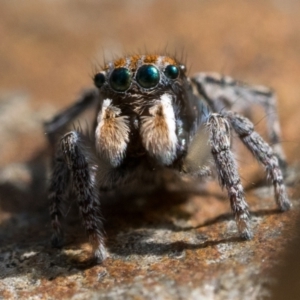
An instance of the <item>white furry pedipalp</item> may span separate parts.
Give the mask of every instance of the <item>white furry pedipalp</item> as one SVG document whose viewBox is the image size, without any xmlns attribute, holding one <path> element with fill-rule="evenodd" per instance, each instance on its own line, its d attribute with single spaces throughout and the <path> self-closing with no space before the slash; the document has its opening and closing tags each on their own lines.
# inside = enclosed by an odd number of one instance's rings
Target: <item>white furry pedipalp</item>
<svg viewBox="0 0 300 300">
<path fill-rule="evenodd" d="M 102 109 L 98 116 L 98 123 L 95 134 L 96 140 L 96 148 L 98 153 L 108 159 L 114 167 L 119 165 L 124 157 L 128 142 L 129 142 L 129 135 L 128 116 L 118 116 L 121 114 L 121 110 L 118 107 L 111 105 L 112 101 L 111 99 L 104 99 Z"/>
<path fill-rule="evenodd" d="M 159 100 L 149 109 L 150 116 L 145 116 L 141 118 L 141 122 L 140 133 L 142 140 L 143 145 L 150 155 L 154 157 L 164 165 L 169 165 L 173 162 L 176 157 L 177 138 L 176 131 L 176 124 L 174 110 L 172 104 L 172 97 L 168 94 L 163 94 Z"/>
</svg>

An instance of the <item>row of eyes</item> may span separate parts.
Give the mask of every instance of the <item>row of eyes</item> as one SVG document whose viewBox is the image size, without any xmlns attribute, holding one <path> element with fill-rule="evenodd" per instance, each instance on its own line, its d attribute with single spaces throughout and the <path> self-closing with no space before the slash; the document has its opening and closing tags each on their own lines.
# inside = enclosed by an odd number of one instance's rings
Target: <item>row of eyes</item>
<svg viewBox="0 0 300 300">
<path fill-rule="evenodd" d="M 142 65 L 138 70 L 136 74 L 136 80 L 138 84 L 142 87 L 146 89 L 154 88 L 158 84 L 160 80 L 160 72 L 155 66 L 151 65 Z M 117 68 L 113 70 L 110 76 L 109 81 L 111 88 L 118 92 L 123 92 L 127 90 L 130 86 L 132 79 L 132 75 L 129 69 L 122 67 L 121 68 Z M 169 78 L 174 80 L 178 77 L 180 72 L 178 67 L 174 65 L 169 65 L 164 69 L 164 74 Z M 97 73 L 94 77 L 94 82 L 97 87 L 100 88 L 105 84 L 106 78 L 103 73 Z"/>
</svg>

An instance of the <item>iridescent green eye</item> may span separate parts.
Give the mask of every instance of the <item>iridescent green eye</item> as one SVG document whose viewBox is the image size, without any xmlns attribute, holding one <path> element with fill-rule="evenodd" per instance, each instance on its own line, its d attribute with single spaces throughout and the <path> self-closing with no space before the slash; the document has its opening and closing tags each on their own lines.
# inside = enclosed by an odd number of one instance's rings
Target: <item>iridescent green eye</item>
<svg viewBox="0 0 300 300">
<path fill-rule="evenodd" d="M 115 69 L 114 69 L 110 77 L 110 84 L 113 89 L 119 92 L 123 92 L 127 90 L 130 86 L 131 82 L 131 75 L 130 71 L 126 68 L 117 68 Z"/>
<path fill-rule="evenodd" d="M 171 79 L 175 79 L 177 78 L 179 74 L 179 70 L 177 66 L 173 65 L 169 65 L 165 68 L 165 72 L 164 70 L 166 76 Z"/>
<path fill-rule="evenodd" d="M 102 73 L 97 73 L 94 77 L 94 83 L 96 87 L 101 88 L 105 82 L 105 75 Z"/>
<path fill-rule="evenodd" d="M 144 88 L 150 88 L 154 87 L 158 84 L 160 80 L 160 76 L 159 71 L 155 66 L 151 65 L 144 65 L 139 68 L 139 69 L 136 76 L 136 81 L 137 79 L 138 84 Z"/>
</svg>

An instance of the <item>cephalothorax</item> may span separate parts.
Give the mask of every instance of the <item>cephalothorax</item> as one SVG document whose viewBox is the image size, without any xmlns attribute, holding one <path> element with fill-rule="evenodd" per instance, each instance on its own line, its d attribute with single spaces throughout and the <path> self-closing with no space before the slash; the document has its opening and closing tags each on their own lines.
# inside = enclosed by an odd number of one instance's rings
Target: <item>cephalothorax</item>
<svg viewBox="0 0 300 300">
<path fill-rule="evenodd" d="M 220 183 L 227 191 L 241 238 L 250 239 L 252 235 L 249 225 L 249 214 L 235 160 L 231 150 L 231 128 L 237 135 L 258 161 L 262 163 L 273 183 L 276 202 L 283 212 L 291 207 L 286 194 L 281 168 L 285 166 L 285 159 L 280 143 L 280 130 L 276 108 L 276 98 L 268 88 L 249 86 L 227 77 L 211 74 L 199 73 L 190 79 L 186 75 L 185 66 L 169 56 L 149 55 L 132 55 L 108 63 L 94 77 L 94 83 L 97 89 L 88 91 L 74 105 L 55 117 L 45 125 L 49 140 L 53 142 L 57 133 L 62 131 L 75 118 L 88 107 L 94 106 L 97 112 L 93 128 L 93 137 L 77 129 L 63 135 L 57 143 L 49 194 L 51 215 L 54 232 L 52 241 L 55 246 L 60 246 L 63 235 L 60 220 L 62 216 L 62 204 L 71 188 L 77 198 L 83 223 L 94 249 L 95 257 L 101 262 L 106 256 L 103 235 L 103 226 L 100 211 L 100 202 L 106 191 L 117 190 L 144 189 L 144 186 L 154 187 L 162 183 L 161 172 L 166 169 L 171 170 L 179 177 L 184 173 L 197 173 L 200 177 L 208 174 L 208 167 L 194 155 L 191 163 L 189 153 L 200 153 L 199 144 L 193 142 L 200 131 L 208 131 L 208 140 Z M 270 140 L 275 146 L 271 148 L 254 129 L 253 123 L 239 114 L 247 112 L 253 103 L 261 105 L 266 111 Z"/>
</svg>

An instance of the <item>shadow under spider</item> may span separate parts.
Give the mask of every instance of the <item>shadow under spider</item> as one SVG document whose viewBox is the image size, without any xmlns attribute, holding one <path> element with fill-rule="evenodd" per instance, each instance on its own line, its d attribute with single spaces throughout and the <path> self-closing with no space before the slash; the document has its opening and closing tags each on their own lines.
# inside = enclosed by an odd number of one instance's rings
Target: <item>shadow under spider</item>
<svg viewBox="0 0 300 300">
<path fill-rule="evenodd" d="M 177 226 L 174 229 L 174 231 L 187 231 L 213 225 L 217 223 L 235 219 L 234 218 L 233 213 L 229 212 L 231 213 L 226 213 L 213 218 L 206 221 L 197 226 L 193 226 L 181 228 Z M 264 210 L 250 211 L 250 218 L 253 216 L 259 217 L 263 216 L 267 216 L 276 214 L 280 214 L 283 212 L 278 209 L 262 209 Z"/>
<path fill-rule="evenodd" d="M 74 274 L 80 270 L 89 268 L 95 264 L 94 260 L 79 261 L 77 257 L 60 250 L 51 248 L 50 241 L 51 232 L 50 219 L 48 215 L 47 184 L 46 175 L 47 153 L 41 152 L 26 164 L 31 176 L 31 181 L 25 190 L 19 189 L 10 182 L 1 183 L 0 188 L 1 210 L 10 214 L 12 216 L 0 224 L 0 263 L 5 264 L 1 272 L 0 279 L 28 273 L 34 264 L 35 275 L 50 280 L 62 275 Z M 195 227 L 181 227 L 174 224 L 170 217 L 190 218 L 192 214 L 182 210 L 179 205 L 184 203 L 188 197 L 196 194 L 185 192 L 167 193 L 159 192 L 151 195 L 142 203 L 128 199 L 120 200 L 110 204 L 103 204 L 103 214 L 106 220 L 105 225 L 107 232 L 107 247 L 112 254 L 123 256 L 134 254 L 143 255 L 161 255 L 179 253 L 187 249 L 200 249 L 226 243 L 235 243 L 244 242 L 238 237 L 233 237 L 217 240 L 203 240 L 192 244 L 179 241 L 168 243 L 146 242 L 146 238 L 151 238 L 152 233 L 147 233 L 147 229 L 168 229 L 175 232 L 188 231 L 222 222 L 233 218 L 231 213 L 222 214 Z M 72 208 L 66 219 L 66 244 L 64 250 L 80 249 L 81 244 L 87 242 L 87 240 L 79 218 L 77 204 L 69 202 Z M 136 237 L 134 245 L 130 247 L 130 240 L 126 243 L 127 247 L 122 248 L 116 237 L 121 231 L 127 233 L 129 240 L 132 233 Z M 256 216 L 270 215 L 279 212 L 276 210 L 260 210 L 250 214 Z M 42 263 L 36 264 L 37 256 L 46 260 Z M 140 236 L 136 229 L 146 229 Z M 207 195 L 204 190 L 199 196 Z M 29 253 L 35 253 L 29 257 L 25 256 Z"/>
</svg>

